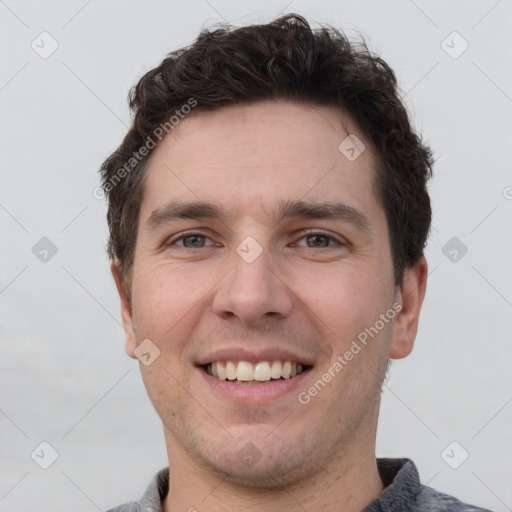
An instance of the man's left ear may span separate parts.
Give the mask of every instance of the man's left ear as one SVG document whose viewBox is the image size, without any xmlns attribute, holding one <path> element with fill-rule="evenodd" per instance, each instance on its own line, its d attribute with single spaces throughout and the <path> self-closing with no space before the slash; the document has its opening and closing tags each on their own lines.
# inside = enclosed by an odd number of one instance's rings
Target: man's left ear
<svg viewBox="0 0 512 512">
<path fill-rule="evenodd" d="M 407 269 L 404 274 L 403 284 L 400 290 L 401 302 L 402 308 L 395 317 L 394 322 L 393 338 L 390 350 L 390 358 L 395 359 L 404 358 L 410 354 L 413 348 L 414 342 L 417 332 L 420 312 L 426 290 L 426 285 L 428 266 L 425 258 L 422 256 L 414 266 Z"/>
</svg>

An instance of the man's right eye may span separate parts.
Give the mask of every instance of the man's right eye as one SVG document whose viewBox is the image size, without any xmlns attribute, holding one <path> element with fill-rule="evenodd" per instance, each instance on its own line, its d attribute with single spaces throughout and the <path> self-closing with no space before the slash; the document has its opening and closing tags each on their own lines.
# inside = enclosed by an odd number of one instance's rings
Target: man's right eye
<svg viewBox="0 0 512 512">
<path fill-rule="evenodd" d="M 183 233 L 178 237 L 171 240 L 164 245 L 167 247 L 171 247 L 177 245 L 178 242 L 183 242 L 183 244 L 178 247 L 196 249 L 206 247 L 205 240 L 209 240 L 209 238 L 201 232 L 192 231 Z"/>
</svg>

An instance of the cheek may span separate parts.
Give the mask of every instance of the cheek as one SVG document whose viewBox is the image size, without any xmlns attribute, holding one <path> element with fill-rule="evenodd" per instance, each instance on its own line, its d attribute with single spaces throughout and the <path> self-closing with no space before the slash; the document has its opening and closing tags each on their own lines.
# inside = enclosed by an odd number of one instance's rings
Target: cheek
<svg viewBox="0 0 512 512">
<path fill-rule="evenodd" d="M 383 288 L 371 276 L 367 269 L 354 268 L 344 265 L 334 270 L 332 266 L 312 272 L 303 271 L 296 274 L 293 288 L 299 299 L 298 305 L 317 327 L 321 333 L 321 337 L 330 341 L 329 346 L 336 351 L 340 351 L 356 337 L 362 330 L 375 322 L 384 307 L 385 301 L 383 294 Z"/>
<path fill-rule="evenodd" d="M 194 310 L 198 308 L 200 300 L 204 294 L 204 290 L 193 277 L 176 269 L 172 269 L 164 265 L 149 269 L 141 268 L 134 277 L 133 287 L 134 295 L 134 321 L 139 339 L 146 337 L 155 341 L 160 340 L 179 339 L 179 334 L 194 315 Z"/>
</svg>

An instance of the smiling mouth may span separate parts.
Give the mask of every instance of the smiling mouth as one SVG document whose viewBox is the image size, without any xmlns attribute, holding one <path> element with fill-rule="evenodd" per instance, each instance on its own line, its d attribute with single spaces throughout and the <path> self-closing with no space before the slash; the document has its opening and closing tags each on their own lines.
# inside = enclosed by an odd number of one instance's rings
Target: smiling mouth
<svg viewBox="0 0 512 512">
<path fill-rule="evenodd" d="M 216 361 L 202 366 L 203 370 L 209 375 L 219 380 L 241 385 L 267 384 L 273 381 L 291 379 L 303 373 L 311 368 L 312 366 L 290 361 L 261 361 L 254 364 L 247 361 L 229 361 Z"/>
</svg>

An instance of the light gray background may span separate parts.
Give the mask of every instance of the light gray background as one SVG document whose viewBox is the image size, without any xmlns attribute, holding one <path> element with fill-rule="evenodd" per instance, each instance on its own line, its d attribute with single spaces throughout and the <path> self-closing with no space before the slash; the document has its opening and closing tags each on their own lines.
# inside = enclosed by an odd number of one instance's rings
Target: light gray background
<svg viewBox="0 0 512 512">
<path fill-rule="evenodd" d="M 0 403 L 0 511 L 16 512 L 36 510 L 85 512 L 99 510 L 139 497 L 153 474 L 167 463 L 160 422 L 147 399 L 137 363 L 124 353 L 119 303 L 104 250 L 107 238 L 106 205 L 91 194 L 98 183 L 97 169 L 105 157 L 119 144 L 129 122 L 126 98 L 129 87 L 169 51 L 193 41 L 202 26 L 225 20 L 240 24 L 269 21 L 281 11 L 303 14 L 308 20 L 338 24 L 352 38 L 360 29 L 368 35 L 372 46 L 395 70 L 417 126 L 434 149 L 437 159 L 431 190 L 435 225 L 426 251 L 431 271 L 415 349 L 410 358 L 394 362 L 391 377 L 385 386 L 378 433 L 377 456 L 410 457 L 416 462 L 423 483 L 494 511 L 512 511 L 512 371 L 511 315 L 512 309 L 512 177 L 510 172 L 512 105 L 512 1 L 338 1 L 334 2 L 249 0 L 135 1 L 10 1 L 0 2 L 0 132 L 1 154 L 0 227 L 1 388 Z M 30 456 L 43 440 L 51 443 L 60 457 L 45 471 Z M 60 46 L 48 59 L 42 59 L 30 46 L 43 30 L 49 32 Z M 447 54 L 441 43 L 456 30 L 470 45 L 457 59 Z M 45 235 L 59 248 L 57 254 L 44 264 L 31 249 Z M 470 456 L 457 470 L 450 467 L 440 454 L 453 440 L 463 446 L 447 453 L 457 462 L 464 448 Z M 453 263 L 441 249 L 456 236 L 469 251 Z M 463 42 L 453 37 L 445 42 L 455 53 Z"/>
</svg>

